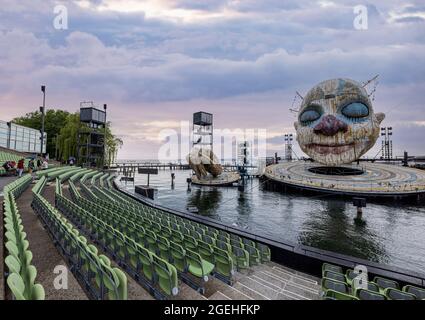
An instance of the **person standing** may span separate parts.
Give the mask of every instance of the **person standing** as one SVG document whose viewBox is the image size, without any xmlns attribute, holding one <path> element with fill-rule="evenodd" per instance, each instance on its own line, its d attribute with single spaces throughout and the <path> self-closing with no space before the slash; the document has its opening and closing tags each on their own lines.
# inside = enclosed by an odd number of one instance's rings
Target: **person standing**
<svg viewBox="0 0 425 320">
<path fill-rule="evenodd" d="M 28 170 L 31 175 L 32 173 L 33 172 L 35 167 L 34 160 L 32 159 L 30 159 L 28 166 Z"/>
<path fill-rule="evenodd" d="M 24 170 L 24 159 L 20 159 L 18 162 L 17 166 L 18 176 L 21 177 Z"/>
<path fill-rule="evenodd" d="M 48 161 L 45 159 L 44 159 L 42 164 L 42 168 L 43 170 L 48 169 Z"/>
<path fill-rule="evenodd" d="M 41 158 L 37 158 L 37 170 L 40 170 L 41 168 L 42 163 Z"/>
</svg>

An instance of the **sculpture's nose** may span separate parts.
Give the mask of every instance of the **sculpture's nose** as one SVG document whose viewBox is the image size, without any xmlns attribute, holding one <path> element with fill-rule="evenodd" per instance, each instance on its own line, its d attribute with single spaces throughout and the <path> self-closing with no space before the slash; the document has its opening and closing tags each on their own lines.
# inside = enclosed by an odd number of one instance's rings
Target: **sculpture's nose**
<svg viewBox="0 0 425 320">
<path fill-rule="evenodd" d="M 321 122 L 314 127 L 314 133 L 319 134 L 321 134 L 327 136 L 332 136 L 341 131 L 345 133 L 348 129 L 348 128 L 347 124 L 342 121 L 337 119 L 335 116 L 331 115 L 326 115 L 326 116 L 322 118 Z"/>
</svg>

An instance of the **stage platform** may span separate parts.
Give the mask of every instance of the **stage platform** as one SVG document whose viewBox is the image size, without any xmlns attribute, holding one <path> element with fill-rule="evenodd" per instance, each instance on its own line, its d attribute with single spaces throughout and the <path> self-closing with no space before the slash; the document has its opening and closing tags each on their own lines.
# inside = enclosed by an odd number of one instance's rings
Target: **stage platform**
<svg viewBox="0 0 425 320">
<path fill-rule="evenodd" d="M 341 166 L 354 173 L 350 175 L 345 173 L 341 175 L 317 173 L 315 169 L 323 167 L 322 165 L 315 163 L 300 161 L 296 161 L 272 165 L 267 167 L 264 174 L 265 178 L 274 182 L 298 189 L 313 191 L 324 193 L 333 193 L 351 196 L 378 197 L 390 197 L 399 198 L 425 195 L 425 170 L 421 170 L 402 166 L 386 164 L 370 163 L 364 163 L 347 165 Z"/>
<path fill-rule="evenodd" d="M 224 172 L 217 177 L 215 178 L 209 174 L 206 178 L 202 179 L 198 179 L 196 175 L 193 175 L 191 179 L 192 180 L 192 184 L 206 186 L 230 186 L 237 182 L 241 178 L 239 173 L 234 171 L 230 172 Z"/>
</svg>

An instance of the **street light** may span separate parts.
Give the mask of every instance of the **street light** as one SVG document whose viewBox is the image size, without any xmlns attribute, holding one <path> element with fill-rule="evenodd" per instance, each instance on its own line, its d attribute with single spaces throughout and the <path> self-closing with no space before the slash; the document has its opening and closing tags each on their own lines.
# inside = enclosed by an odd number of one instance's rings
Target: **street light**
<svg viewBox="0 0 425 320">
<path fill-rule="evenodd" d="M 107 127 L 106 116 L 107 104 L 104 104 L 103 107 L 105 112 L 104 133 L 104 141 L 103 160 L 103 164 L 101 165 L 105 166 L 106 164 L 106 134 L 107 130 L 106 125 Z"/>
<path fill-rule="evenodd" d="M 40 152 L 41 156 L 43 155 L 44 139 L 44 130 L 45 112 L 45 102 L 46 86 L 44 85 L 41 86 L 41 90 L 43 93 L 43 104 L 40 108 L 40 112 L 42 113 L 42 119 L 41 136 L 41 148 Z"/>
</svg>

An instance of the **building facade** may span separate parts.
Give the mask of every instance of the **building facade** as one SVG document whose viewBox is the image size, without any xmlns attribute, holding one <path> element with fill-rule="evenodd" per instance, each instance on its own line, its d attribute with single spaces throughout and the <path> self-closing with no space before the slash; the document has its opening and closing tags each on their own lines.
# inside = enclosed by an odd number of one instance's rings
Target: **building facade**
<svg viewBox="0 0 425 320">
<path fill-rule="evenodd" d="M 41 134 L 40 130 L 38 130 L 18 125 L 14 123 L 2 121 L 0 119 L 0 147 L 6 148 L 21 152 L 36 153 L 40 153 L 41 149 Z M 44 132 L 44 140 L 42 153 L 46 153 L 46 146 L 47 136 Z"/>
</svg>

